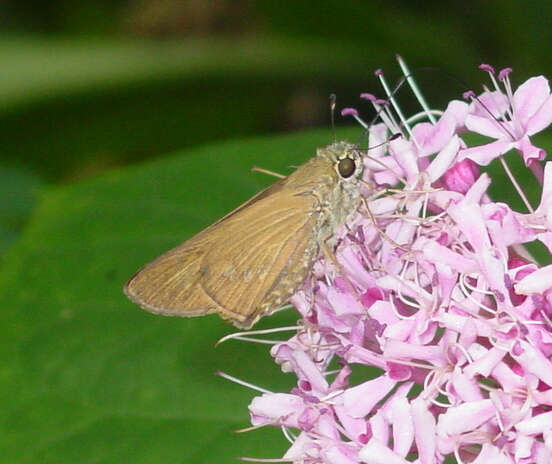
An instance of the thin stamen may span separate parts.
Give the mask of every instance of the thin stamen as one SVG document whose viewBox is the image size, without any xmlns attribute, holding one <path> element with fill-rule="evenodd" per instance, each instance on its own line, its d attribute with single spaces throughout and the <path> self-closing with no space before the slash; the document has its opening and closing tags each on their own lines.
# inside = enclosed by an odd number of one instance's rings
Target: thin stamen
<svg viewBox="0 0 552 464">
<path fill-rule="evenodd" d="M 221 377 L 222 377 L 235 383 L 263 393 L 270 394 L 274 393 L 270 391 L 263 388 L 242 380 L 227 374 L 221 371 L 219 371 L 215 373 Z"/>
<path fill-rule="evenodd" d="M 412 125 L 422 120 L 428 119 L 428 114 L 431 115 L 432 119 L 436 119 L 432 117 L 435 116 L 441 116 L 445 113 L 444 112 L 440 110 L 428 110 L 428 112 L 420 112 L 415 114 L 411 116 L 407 119 L 407 124 Z"/>
<path fill-rule="evenodd" d="M 218 340 L 215 346 L 217 346 L 231 339 L 242 339 L 241 336 L 261 335 L 281 332 L 288 331 L 299 331 L 302 327 L 298 325 L 295 326 L 291 326 L 275 328 L 259 330 L 248 331 L 242 332 L 236 332 L 225 336 Z M 257 341 L 257 339 L 251 339 L 250 341 Z M 290 304 L 289 307 L 293 307 Z"/>
<path fill-rule="evenodd" d="M 432 112 L 429 107 L 414 78 L 413 77 L 411 72 L 406 63 L 400 55 L 396 55 L 396 58 L 407 82 L 420 105 L 424 109 L 425 114 L 432 124 L 436 124 L 436 120 L 433 116 Z"/>
<path fill-rule="evenodd" d="M 393 93 L 390 89 L 382 73 L 377 73 L 377 75 L 390 103 L 391 103 L 401 122 L 401 127 L 405 128 L 410 138 L 419 150 L 420 147 L 415 138 L 414 138 L 409 125 L 407 124 L 406 119 L 402 111 L 397 103 Z"/>
<path fill-rule="evenodd" d="M 290 431 L 288 427 L 284 426 L 282 426 L 281 429 L 283 434 L 288 441 L 292 444 L 294 443 L 297 437 Z"/>
<path fill-rule="evenodd" d="M 396 122 L 392 114 L 389 110 L 387 105 L 381 105 L 375 101 L 371 101 L 374 108 L 384 124 L 390 129 L 392 133 L 398 133 L 402 134 L 401 126 Z"/>
<path fill-rule="evenodd" d="M 244 428 L 233 430 L 234 433 L 238 433 L 239 434 L 257 430 L 263 428 L 267 426 L 275 425 L 277 423 L 275 422 L 266 422 L 264 423 Z"/>
<path fill-rule="evenodd" d="M 281 458 L 259 458 L 243 457 L 239 457 L 236 459 L 247 462 L 268 463 L 294 463 L 294 461 L 292 460 Z"/>
<path fill-rule="evenodd" d="M 505 160 L 503 156 L 499 156 L 499 160 L 501 164 L 512 184 L 528 210 L 532 214 L 534 214 L 534 210 L 528 200 L 516 179 L 510 169 Z"/>
<path fill-rule="evenodd" d="M 498 313 L 496 310 L 488 307 L 473 297 L 472 293 L 470 293 L 466 287 L 467 284 L 465 280 L 466 276 L 462 273 L 459 279 L 459 284 L 464 295 L 468 299 L 474 303 L 478 307 L 494 316 Z"/>
</svg>

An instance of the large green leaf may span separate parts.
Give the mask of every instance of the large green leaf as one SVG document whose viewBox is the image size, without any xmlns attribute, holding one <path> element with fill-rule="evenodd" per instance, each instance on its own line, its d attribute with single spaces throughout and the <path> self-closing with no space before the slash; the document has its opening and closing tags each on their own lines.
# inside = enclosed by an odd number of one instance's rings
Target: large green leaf
<svg viewBox="0 0 552 464">
<path fill-rule="evenodd" d="M 25 225 L 28 217 L 34 205 L 35 196 L 40 184 L 40 179 L 32 173 L 25 170 L 4 166 L 0 166 L 0 257 L 18 236 Z"/>
<path fill-rule="evenodd" d="M 208 146 L 71 185 L 45 190 L 23 236 L 9 251 L 0 270 L 0 299 L 4 322 L 1 327 L 0 397 L 3 403 L 0 424 L 0 454 L 5 462 L 30 463 L 88 463 L 231 462 L 239 455 L 279 457 L 287 444 L 277 429 L 234 435 L 233 430 L 248 426 L 247 404 L 256 393 L 213 375 L 218 369 L 271 390 L 289 389 L 293 378 L 280 372 L 269 357 L 266 345 L 229 342 L 215 349 L 214 343 L 233 328 L 215 316 L 196 319 L 175 319 L 152 315 L 136 307 L 121 294 L 124 281 L 142 264 L 193 234 L 273 180 L 250 169 L 254 164 L 285 173 L 314 153 L 316 147 L 330 142 L 334 136 L 326 131 L 271 139 L 258 139 Z M 281 326 L 297 319 L 291 309 L 261 321 L 260 327 Z M 347 133 L 353 140 L 361 132 L 356 129 Z"/>
</svg>

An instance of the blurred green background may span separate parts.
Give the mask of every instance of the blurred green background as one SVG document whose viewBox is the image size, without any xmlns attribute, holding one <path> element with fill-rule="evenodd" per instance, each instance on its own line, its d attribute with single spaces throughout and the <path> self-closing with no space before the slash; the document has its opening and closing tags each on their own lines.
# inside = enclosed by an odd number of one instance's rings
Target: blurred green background
<svg viewBox="0 0 552 464">
<path fill-rule="evenodd" d="M 392 82 L 400 75 L 393 57 L 399 52 L 417 72 L 418 80 L 434 107 L 460 96 L 467 86 L 477 89 L 484 76 L 475 67 L 482 62 L 514 67 L 517 84 L 533 74 L 549 74 L 552 4 L 545 2 L 424 2 L 424 7 L 409 1 L 296 1 L 290 2 L 230 0 L 25 1 L 6 0 L 0 3 L 0 297 L 3 322 L 0 326 L 0 462 L 16 463 L 174 463 L 233 462 L 234 456 L 280 457 L 287 445 L 277 428 L 236 435 L 231 431 L 248 426 L 247 405 L 255 393 L 213 375 L 219 369 L 273 391 L 288 390 L 294 380 L 274 366 L 264 346 L 230 342 L 215 349 L 214 342 L 232 328 L 215 318 L 177 320 L 150 315 L 125 300 L 121 290 L 124 282 L 141 265 L 194 233 L 272 181 L 248 170 L 255 164 L 284 173 L 334 138 L 329 126 L 328 94 L 338 94 L 338 107 L 356 106 L 370 117 L 369 107 L 358 102 L 359 92 L 381 93 L 372 71 L 383 67 Z M 260 328 L 293 323 L 295 315 L 290 311 L 262 321 Z M 361 132 L 337 117 L 337 136 L 355 139 Z"/>
</svg>

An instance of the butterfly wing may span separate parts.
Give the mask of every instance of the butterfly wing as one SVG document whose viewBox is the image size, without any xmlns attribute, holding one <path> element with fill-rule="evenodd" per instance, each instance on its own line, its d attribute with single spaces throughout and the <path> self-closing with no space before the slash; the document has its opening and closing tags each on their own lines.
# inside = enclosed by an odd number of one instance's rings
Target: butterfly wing
<svg viewBox="0 0 552 464">
<path fill-rule="evenodd" d="M 219 225 L 221 234 L 217 235 L 218 241 L 205 255 L 202 264 L 200 284 L 204 292 L 217 303 L 217 310 L 222 317 L 231 319 L 239 327 L 251 327 L 259 317 L 275 310 L 288 300 L 306 278 L 309 266 L 318 253 L 318 245 L 314 239 L 316 216 L 313 212 L 314 198 L 310 195 L 297 195 L 294 190 L 284 188 L 276 195 L 266 197 L 232 216 Z"/>
<path fill-rule="evenodd" d="M 310 264 L 318 253 L 317 242 L 313 240 L 316 217 L 314 211 L 315 197 L 290 185 L 287 178 L 266 189 L 211 226 L 177 247 L 161 256 L 136 273 L 126 285 L 125 292 L 133 301 L 151 312 L 179 316 L 194 316 L 217 312 L 224 318 L 229 319 L 238 327 L 247 328 L 254 324 L 259 317 L 276 309 L 284 303 L 305 279 Z"/>
</svg>

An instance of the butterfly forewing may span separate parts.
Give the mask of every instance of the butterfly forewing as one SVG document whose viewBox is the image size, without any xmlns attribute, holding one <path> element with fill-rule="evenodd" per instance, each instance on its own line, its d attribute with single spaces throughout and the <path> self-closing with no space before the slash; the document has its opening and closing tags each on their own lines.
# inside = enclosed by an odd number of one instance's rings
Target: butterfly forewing
<svg viewBox="0 0 552 464">
<path fill-rule="evenodd" d="M 249 328 L 262 314 L 269 313 L 285 302 L 306 277 L 308 265 L 316 253 L 313 237 L 316 216 L 311 214 L 316 200 L 309 192 L 289 185 L 288 178 L 273 185 L 227 215 L 216 223 L 144 267 L 128 282 L 125 291 L 131 299 L 147 310 L 168 315 L 194 316 L 216 311 L 239 327 Z"/>
<path fill-rule="evenodd" d="M 243 326 L 250 326 L 261 315 L 281 306 L 305 278 L 309 261 L 313 250 L 307 249 L 312 242 L 314 216 L 305 212 L 313 202 L 313 197 L 308 195 L 295 195 L 293 191 L 285 188 L 279 193 L 278 198 L 267 197 L 228 219 L 222 225 L 225 233 L 208 251 L 203 261 L 202 275 L 200 283 L 205 293 L 217 303 L 223 317 L 228 317 Z M 289 269 L 298 269 L 302 269 L 298 276 L 293 276 Z M 282 195 L 286 195 L 286 201 L 282 201 Z"/>
</svg>

